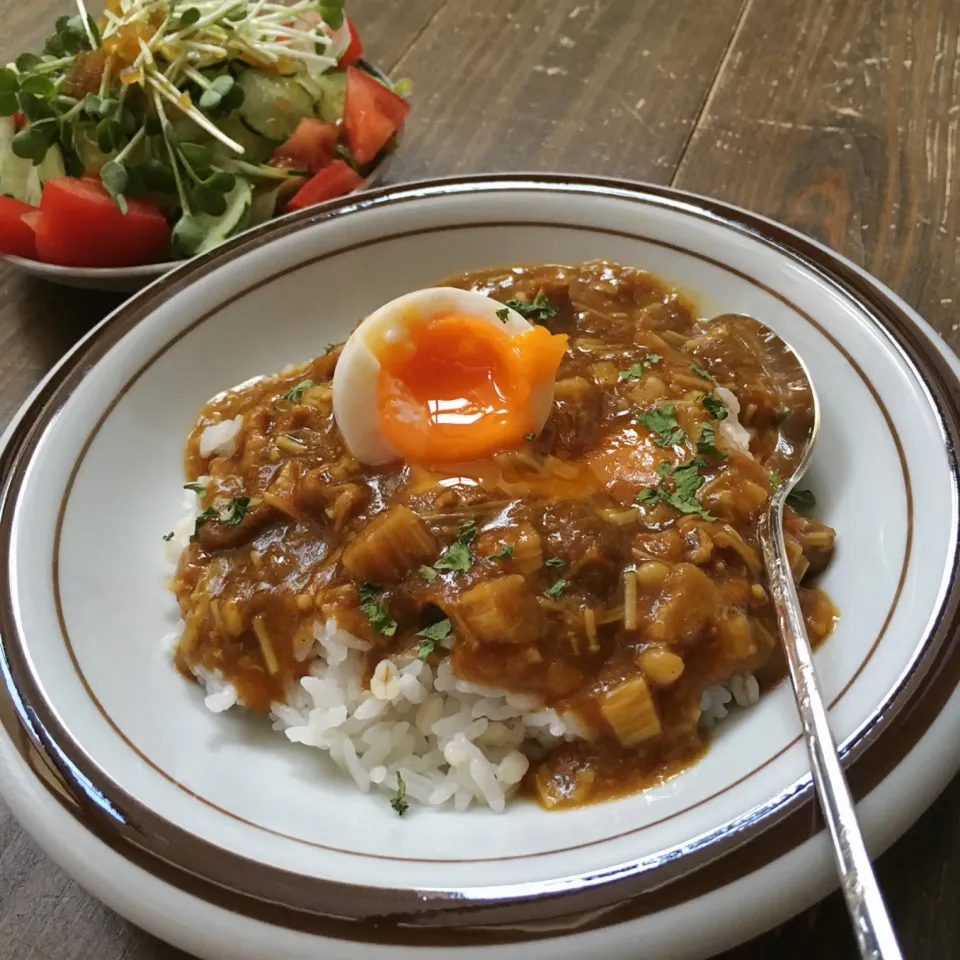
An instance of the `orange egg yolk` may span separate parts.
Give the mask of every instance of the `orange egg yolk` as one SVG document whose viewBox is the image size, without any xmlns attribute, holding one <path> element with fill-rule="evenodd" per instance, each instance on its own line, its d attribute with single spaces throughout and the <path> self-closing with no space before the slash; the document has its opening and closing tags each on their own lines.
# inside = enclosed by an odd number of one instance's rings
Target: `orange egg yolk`
<svg viewBox="0 0 960 960">
<path fill-rule="evenodd" d="M 406 461 L 416 463 L 437 463 L 477 459 L 519 445 L 525 434 L 542 426 L 535 421 L 534 392 L 552 382 L 566 347 L 566 335 L 553 335 L 543 327 L 535 327 L 516 337 L 483 319 L 463 314 L 449 314 L 408 321 L 405 336 L 394 343 L 383 341 L 370 347 L 380 364 L 377 400 L 382 434 Z"/>
</svg>

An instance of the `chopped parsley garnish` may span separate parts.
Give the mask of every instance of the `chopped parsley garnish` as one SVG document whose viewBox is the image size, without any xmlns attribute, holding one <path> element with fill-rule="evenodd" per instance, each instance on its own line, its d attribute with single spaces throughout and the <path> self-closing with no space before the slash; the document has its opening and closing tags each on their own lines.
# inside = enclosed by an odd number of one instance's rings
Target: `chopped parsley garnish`
<svg viewBox="0 0 960 960">
<path fill-rule="evenodd" d="M 174 531 L 171 531 L 162 537 L 163 541 L 168 542 L 172 540 L 175 534 Z"/>
<path fill-rule="evenodd" d="M 557 309 L 541 291 L 537 295 L 533 301 L 528 301 L 512 299 L 506 301 L 505 306 L 517 312 L 526 319 L 536 323 L 544 324 L 557 314 Z"/>
<path fill-rule="evenodd" d="M 670 478 L 673 482 L 674 490 L 660 494 L 667 502 L 681 512 L 687 514 L 696 513 L 709 520 L 715 519 L 700 505 L 695 496 L 697 490 L 702 486 L 704 481 L 699 472 L 704 463 L 698 456 L 678 466 L 671 471 Z M 660 486 L 663 488 L 667 478 L 662 478 Z"/>
<path fill-rule="evenodd" d="M 314 386 L 314 381 L 310 379 L 305 379 L 292 388 L 283 395 L 282 399 L 295 403 L 300 403 L 304 391 Z"/>
<path fill-rule="evenodd" d="M 240 524 L 246 515 L 250 501 L 250 498 L 246 496 L 238 496 L 232 498 L 220 512 L 217 519 L 223 524 L 227 526 L 236 526 Z"/>
<path fill-rule="evenodd" d="M 434 568 L 426 565 L 421 565 L 419 571 L 422 577 L 429 582 L 433 582 L 437 578 L 438 574 Z"/>
<path fill-rule="evenodd" d="M 638 421 L 655 435 L 654 442 L 663 447 L 672 446 L 683 442 L 687 435 L 679 426 L 674 411 L 674 402 L 668 402 L 650 411 L 637 416 Z"/>
<path fill-rule="evenodd" d="M 561 567 L 565 565 L 565 561 L 557 557 L 553 557 L 548 559 L 544 562 L 544 566 L 549 567 Z"/>
<path fill-rule="evenodd" d="M 510 314 L 508 308 L 505 307 L 501 309 L 496 311 L 496 315 L 504 324 L 508 322 Z"/>
<path fill-rule="evenodd" d="M 646 366 L 658 363 L 662 359 L 660 355 L 654 354 L 647 354 L 644 358 L 626 370 L 619 371 L 619 379 L 622 381 L 639 379 L 642 375 Z"/>
<path fill-rule="evenodd" d="M 219 513 L 214 507 L 209 506 L 196 517 L 194 533 L 190 539 L 196 539 L 202 526 L 211 521 L 219 519 Z"/>
<path fill-rule="evenodd" d="M 771 488 L 775 491 L 779 489 L 782 485 L 782 479 L 777 471 L 771 470 L 768 475 Z"/>
<path fill-rule="evenodd" d="M 523 438 L 528 441 L 533 441 L 536 437 L 536 435 L 533 431 L 528 433 L 524 434 Z"/>
<path fill-rule="evenodd" d="M 397 775 L 397 785 L 395 793 L 390 802 L 392 807 L 401 818 L 406 813 L 409 808 L 409 803 L 405 800 L 406 790 L 405 784 L 401 775 L 398 770 Z"/>
<path fill-rule="evenodd" d="M 508 559 L 512 558 L 514 550 L 511 544 L 503 544 L 498 552 L 492 555 L 492 559 Z"/>
<path fill-rule="evenodd" d="M 816 498 L 812 491 L 805 489 L 795 489 L 788 494 L 785 502 L 795 510 L 805 512 L 813 509 L 816 505 Z"/>
<path fill-rule="evenodd" d="M 725 402 L 718 397 L 711 395 L 705 395 L 701 398 L 701 402 L 704 407 L 711 415 L 715 419 L 719 421 L 725 419 L 728 415 L 728 408 Z"/>
<path fill-rule="evenodd" d="M 713 516 L 708 513 L 696 499 L 696 493 L 704 482 L 699 470 L 706 465 L 702 457 L 695 457 L 673 468 L 665 461 L 657 465 L 656 469 L 660 479 L 657 488 L 646 488 L 635 495 L 635 500 L 645 505 L 653 505 L 660 501 L 665 502 L 684 514 L 697 514 L 708 520 L 715 520 Z"/>
<path fill-rule="evenodd" d="M 382 585 L 378 583 L 366 581 L 359 586 L 357 591 L 359 600 L 363 603 L 372 600 L 379 596 L 383 589 Z"/>
<path fill-rule="evenodd" d="M 457 540 L 444 550 L 439 559 L 435 564 L 436 570 L 449 570 L 461 572 L 466 572 L 471 569 L 472 561 L 468 544 L 461 542 Z"/>
<path fill-rule="evenodd" d="M 469 545 L 475 538 L 477 534 L 476 522 L 471 520 L 465 522 L 459 527 L 456 540 L 442 552 L 440 559 L 435 563 L 434 568 L 464 572 L 469 571 L 472 565 L 472 559 L 470 553 Z"/>
<path fill-rule="evenodd" d="M 397 628 L 397 623 L 389 614 L 379 597 L 384 588 L 379 584 L 365 581 L 358 589 L 358 596 L 361 611 L 367 616 L 376 632 L 386 636 L 393 636 Z"/>
<path fill-rule="evenodd" d="M 197 482 L 191 482 L 184 485 L 184 489 L 190 490 L 201 496 L 205 495 L 206 490 L 205 486 Z"/>
<path fill-rule="evenodd" d="M 327 343 L 325 346 L 324 355 L 328 355 L 333 352 L 337 345 L 334 343 Z"/>
<path fill-rule="evenodd" d="M 421 643 L 419 644 L 416 655 L 418 660 L 426 661 L 435 648 L 436 641 L 432 639 L 426 639 Z"/>
<path fill-rule="evenodd" d="M 558 579 L 555 583 L 544 591 L 544 596 L 551 598 L 558 598 L 563 592 L 567 584 L 567 580 L 563 579 Z"/>
<path fill-rule="evenodd" d="M 789 418 L 792 412 L 791 408 L 782 408 L 775 411 L 772 417 L 772 422 L 774 426 L 780 426 Z"/>
<path fill-rule="evenodd" d="M 727 455 L 716 447 L 716 433 L 714 425 L 709 423 L 701 425 L 701 431 L 696 446 L 699 453 L 719 459 L 727 459 Z"/>
<path fill-rule="evenodd" d="M 418 646 L 417 658 L 425 661 L 433 651 L 437 643 L 449 637 L 453 629 L 450 619 L 445 618 L 418 631 L 417 636 L 423 638 L 423 642 Z"/>
<path fill-rule="evenodd" d="M 716 381 L 715 377 L 709 371 L 703 368 L 694 363 L 690 363 L 690 368 L 696 375 L 711 382 L 715 383 Z"/>
</svg>

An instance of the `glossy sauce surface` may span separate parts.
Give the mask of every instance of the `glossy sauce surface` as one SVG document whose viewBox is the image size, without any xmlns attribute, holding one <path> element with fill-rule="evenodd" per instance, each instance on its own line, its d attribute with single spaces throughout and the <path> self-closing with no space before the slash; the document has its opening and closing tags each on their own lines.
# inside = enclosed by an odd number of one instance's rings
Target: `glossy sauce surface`
<svg viewBox="0 0 960 960">
<path fill-rule="evenodd" d="M 782 663 L 756 537 L 756 525 L 780 473 L 785 474 L 811 416 L 809 387 L 796 367 L 769 347 L 755 321 L 736 315 L 698 321 L 693 305 L 647 273 L 605 262 L 580 265 L 520 267 L 468 274 L 444 281 L 503 300 L 547 297 L 555 310 L 545 326 L 570 338 L 559 368 L 551 417 L 538 435 L 480 461 L 363 466 L 348 453 L 332 417 L 331 384 L 339 349 L 292 370 L 220 395 L 203 410 L 186 446 L 187 478 L 207 477 L 202 501 L 220 516 L 234 497 L 250 498 L 240 522 L 207 521 L 183 555 L 173 584 L 187 625 L 176 659 L 185 674 L 197 667 L 223 672 L 250 708 L 266 712 L 305 671 L 315 621 L 329 618 L 374 644 L 370 660 L 422 653 L 418 630 L 444 616 L 452 623 L 454 673 L 473 682 L 533 694 L 577 722 L 587 737 L 535 756 L 525 787 L 549 808 L 607 799 L 654 783 L 696 759 L 707 746 L 700 706 L 707 687 L 753 673 L 763 687 L 782 678 Z M 804 582 L 827 566 L 833 551 L 834 531 L 788 508 L 787 537 L 796 578 Z M 824 593 L 803 582 L 799 591 L 812 641 L 817 644 L 831 632 L 837 613 Z M 243 415 L 235 452 L 228 457 L 201 458 L 198 439 L 207 425 Z M 387 635 L 362 607 L 366 582 L 378 584 L 377 600 L 396 628 Z M 721 391 L 733 391 L 751 452 L 733 443 L 732 409 Z"/>
</svg>

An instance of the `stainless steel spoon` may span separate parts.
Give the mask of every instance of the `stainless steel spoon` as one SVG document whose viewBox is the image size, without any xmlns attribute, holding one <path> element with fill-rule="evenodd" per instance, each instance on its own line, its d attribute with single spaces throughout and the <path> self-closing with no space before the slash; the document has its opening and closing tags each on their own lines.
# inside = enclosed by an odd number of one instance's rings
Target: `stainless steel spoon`
<svg viewBox="0 0 960 960">
<path fill-rule="evenodd" d="M 830 726 L 787 554 L 783 528 L 783 509 L 787 497 L 807 468 L 819 433 L 820 421 L 818 401 L 807 369 L 795 352 L 771 330 L 752 318 L 730 315 L 711 322 L 723 321 L 753 356 L 763 356 L 762 367 L 774 376 L 790 411 L 780 428 L 777 445 L 766 461 L 782 480 L 759 524 L 759 538 L 802 725 L 813 777 L 827 827 L 832 838 L 837 867 L 861 956 L 870 960 L 899 960 L 902 955 L 868 855 Z"/>
</svg>

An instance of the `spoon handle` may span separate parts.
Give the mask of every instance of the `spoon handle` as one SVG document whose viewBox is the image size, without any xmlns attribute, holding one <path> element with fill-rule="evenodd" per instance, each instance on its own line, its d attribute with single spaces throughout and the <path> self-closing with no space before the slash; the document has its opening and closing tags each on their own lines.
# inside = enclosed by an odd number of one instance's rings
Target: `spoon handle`
<svg viewBox="0 0 960 960">
<path fill-rule="evenodd" d="M 832 838 L 837 867 L 861 957 L 865 960 L 901 960 L 902 955 L 861 834 L 853 802 L 838 756 L 836 744 L 831 731 L 787 554 L 783 531 L 783 495 L 775 499 L 759 523 L 759 536 L 768 577 L 811 764 L 812 773 L 826 824 Z"/>
</svg>

